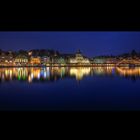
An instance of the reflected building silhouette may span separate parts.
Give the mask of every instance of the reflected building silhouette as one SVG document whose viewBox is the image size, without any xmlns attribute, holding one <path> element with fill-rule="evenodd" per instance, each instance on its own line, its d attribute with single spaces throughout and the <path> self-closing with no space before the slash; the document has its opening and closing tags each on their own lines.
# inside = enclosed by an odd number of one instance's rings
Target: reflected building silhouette
<svg viewBox="0 0 140 140">
<path fill-rule="evenodd" d="M 73 76 L 73 74 L 76 78 L 76 80 L 80 80 L 85 76 L 90 74 L 91 68 L 89 67 L 84 67 L 80 68 L 82 67 L 79 67 L 75 68 L 71 68 L 70 71 L 70 75 Z"/>
<path fill-rule="evenodd" d="M 138 67 L 134 68 L 124 67 L 119 68 L 121 67 L 116 67 L 116 71 L 121 75 L 126 76 L 126 75 L 131 76 L 140 76 L 140 68 Z"/>
<path fill-rule="evenodd" d="M 92 74 L 97 75 L 112 75 L 112 74 L 114 67 L 93 67 L 92 70 L 93 71 Z"/>
<path fill-rule="evenodd" d="M 23 67 L 19 68 L 0 68 L 0 81 L 2 82 L 18 80 L 19 81 L 26 81 L 30 83 L 39 81 L 50 82 L 56 81 L 61 79 L 70 78 L 74 78 L 78 81 L 82 80 L 84 77 L 89 76 L 112 76 L 116 75 L 129 79 L 134 79 L 132 80 L 140 79 L 140 68 L 137 67 L 132 69 L 130 68 L 124 67 L 126 68 L 120 67 L 122 68 L 118 67 L 27 67 Z"/>
</svg>

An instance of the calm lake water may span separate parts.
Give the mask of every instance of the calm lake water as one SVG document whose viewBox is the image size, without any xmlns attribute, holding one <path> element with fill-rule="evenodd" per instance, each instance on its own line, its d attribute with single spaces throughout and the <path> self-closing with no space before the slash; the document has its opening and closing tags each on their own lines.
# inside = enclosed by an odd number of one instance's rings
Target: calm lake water
<svg viewBox="0 0 140 140">
<path fill-rule="evenodd" d="M 0 110 L 34 110 L 40 111 L 44 110 L 51 111 L 79 111 L 112 110 L 140 110 L 140 68 L 133 68 L 121 67 L 122 68 L 107 67 L 47 67 L 43 68 L 35 67 L 33 68 L 0 68 Z"/>
</svg>

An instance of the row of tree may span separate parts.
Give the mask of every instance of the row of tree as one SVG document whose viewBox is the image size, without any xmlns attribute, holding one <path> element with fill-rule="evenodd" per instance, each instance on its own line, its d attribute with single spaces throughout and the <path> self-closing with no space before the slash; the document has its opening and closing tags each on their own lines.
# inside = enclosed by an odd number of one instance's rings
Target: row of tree
<svg viewBox="0 0 140 140">
<path fill-rule="evenodd" d="M 14 55 L 20 55 L 18 54 L 23 55 L 28 55 L 29 52 L 32 52 L 32 55 L 41 56 L 45 56 L 43 55 L 47 56 L 45 55 L 52 56 L 61 54 L 57 51 L 51 49 L 45 50 L 47 49 L 34 49 L 29 51 L 23 50 L 15 51 L 4 51 L 0 49 L 0 54 L 4 53 L 5 54 L 9 54 L 9 52 L 10 52 Z"/>
<path fill-rule="evenodd" d="M 11 52 L 13 55 L 20 55 L 18 54 L 24 55 L 28 55 L 29 52 L 32 52 L 32 55 L 41 56 L 45 56 L 43 55 L 48 56 L 60 55 L 59 51 L 57 51 L 50 49 L 45 50 L 47 49 L 32 49 L 34 50 L 26 51 L 27 50 L 12 51 Z M 94 58 L 106 58 L 121 57 L 134 57 L 135 56 L 140 57 L 140 52 L 135 52 L 137 51 L 133 50 L 129 53 L 125 53 L 118 55 L 104 55 L 93 57 Z M 4 53 L 7 54 L 9 53 L 9 51 L 4 51 L 0 49 L 0 54 Z"/>
<path fill-rule="evenodd" d="M 140 52 L 135 52 L 137 51 L 133 50 L 132 51 L 128 53 L 124 53 L 119 55 L 102 55 L 94 57 L 92 58 L 112 58 L 117 57 L 115 58 L 120 57 L 125 57 L 123 58 L 128 57 L 140 57 Z"/>
</svg>

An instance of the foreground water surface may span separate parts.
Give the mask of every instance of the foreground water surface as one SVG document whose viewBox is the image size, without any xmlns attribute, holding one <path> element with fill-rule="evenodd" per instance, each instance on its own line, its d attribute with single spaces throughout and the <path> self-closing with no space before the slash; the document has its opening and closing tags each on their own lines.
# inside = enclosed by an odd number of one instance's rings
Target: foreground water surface
<svg viewBox="0 0 140 140">
<path fill-rule="evenodd" d="M 36 67 L 32 68 L 0 68 L 0 110 L 20 110 L 34 110 L 60 111 L 80 111 L 111 110 L 140 110 L 140 68 L 115 67 L 41 67 Z"/>
</svg>

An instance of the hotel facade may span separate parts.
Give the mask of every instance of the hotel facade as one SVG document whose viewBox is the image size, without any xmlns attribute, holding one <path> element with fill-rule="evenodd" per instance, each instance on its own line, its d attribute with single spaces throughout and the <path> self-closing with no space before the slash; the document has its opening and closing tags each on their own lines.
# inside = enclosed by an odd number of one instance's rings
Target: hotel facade
<svg viewBox="0 0 140 140">
<path fill-rule="evenodd" d="M 81 51 L 79 50 L 75 55 L 74 57 L 70 58 L 69 63 L 75 65 L 89 65 L 90 64 L 90 60 L 86 57 L 82 55 Z"/>
</svg>

